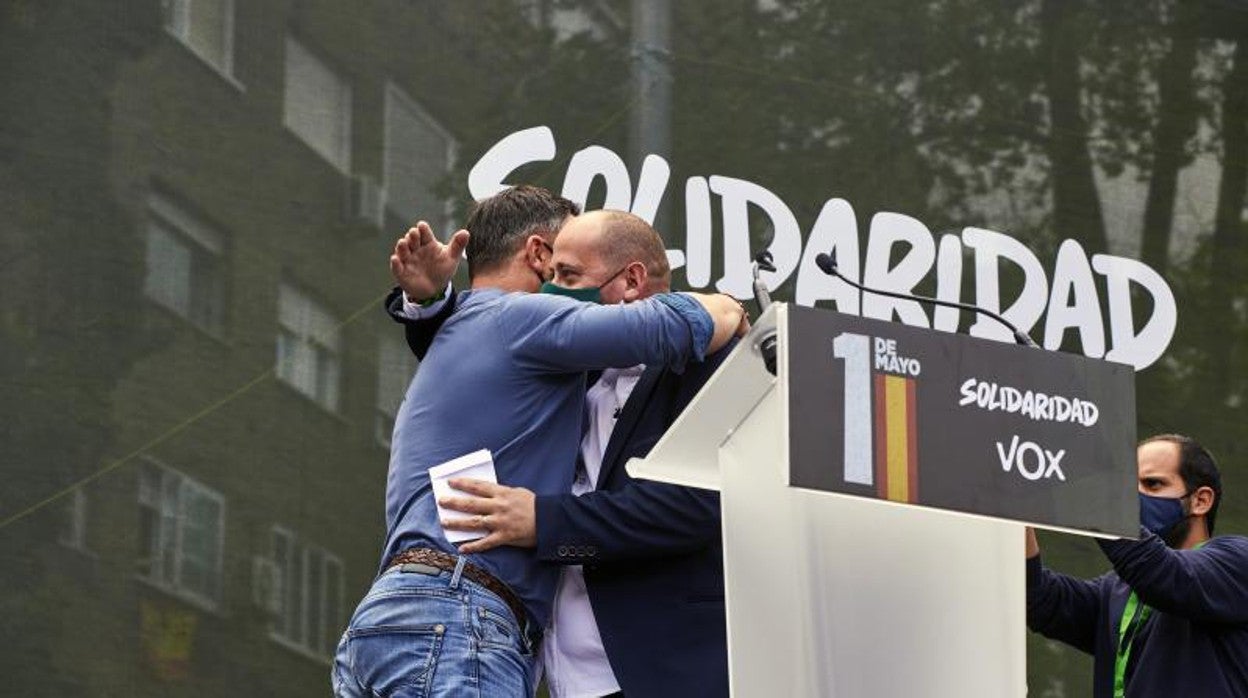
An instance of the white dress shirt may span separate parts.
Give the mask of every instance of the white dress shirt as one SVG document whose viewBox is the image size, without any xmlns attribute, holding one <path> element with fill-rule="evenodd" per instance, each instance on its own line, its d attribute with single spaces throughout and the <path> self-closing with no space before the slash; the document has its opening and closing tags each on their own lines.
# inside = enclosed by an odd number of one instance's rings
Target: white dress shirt
<svg viewBox="0 0 1248 698">
<path fill-rule="evenodd" d="M 542 661 L 552 698 L 595 698 L 619 691 L 620 687 L 607 658 L 586 589 L 582 568 L 578 566 L 565 566 L 562 572 L 555 598 L 551 622 L 541 647 Z M 606 369 L 598 381 L 588 391 L 586 404 L 588 424 L 581 446 L 583 470 L 579 468 L 572 487 L 572 494 L 579 496 L 595 489 L 606 448 L 620 412 L 644 370 L 644 365 L 627 369 Z"/>
</svg>

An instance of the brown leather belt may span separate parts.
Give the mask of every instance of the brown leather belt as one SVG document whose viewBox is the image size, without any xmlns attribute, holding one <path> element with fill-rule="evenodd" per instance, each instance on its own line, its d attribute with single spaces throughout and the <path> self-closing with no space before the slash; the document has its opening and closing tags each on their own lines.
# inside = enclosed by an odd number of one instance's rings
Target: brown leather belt
<svg viewBox="0 0 1248 698">
<path fill-rule="evenodd" d="M 484 570 L 470 563 L 465 563 L 462 573 L 463 577 L 476 583 L 495 594 L 506 604 L 513 614 L 519 626 L 524 631 L 527 627 L 527 615 L 523 603 L 507 585 Z M 457 562 L 457 556 L 441 551 L 424 548 L 411 548 L 396 554 L 387 561 L 386 569 L 403 564 L 420 564 L 436 568 L 443 571 L 453 572 Z"/>
</svg>

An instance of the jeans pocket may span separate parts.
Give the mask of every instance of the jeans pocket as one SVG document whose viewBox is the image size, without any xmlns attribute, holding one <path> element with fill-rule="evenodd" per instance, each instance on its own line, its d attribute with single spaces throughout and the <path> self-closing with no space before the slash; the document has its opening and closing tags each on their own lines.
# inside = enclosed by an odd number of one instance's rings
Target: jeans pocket
<svg viewBox="0 0 1248 698">
<path fill-rule="evenodd" d="M 475 646 L 476 674 L 481 696 L 505 698 L 533 696 L 535 688 L 533 684 L 534 670 L 532 653 L 513 617 L 509 612 L 506 616 L 490 608 L 478 606 L 473 611 L 473 631 Z"/>
<path fill-rule="evenodd" d="M 486 607 L 479 606 L 474 609 L 473 630 L 476 641 L 482 646 L 510 649 L 514 649 L 523 653 L 524 645 L 520 637 L 520 630 L 515 621 L 510 615 L 504 616 Z"/>
<path fill-rule="evenodd" d="M 446 630 L 443 624 L 376 627 L 350 631 L 348 637 L 351 670 L 357 681 L 377 695 L 387 697 L 416 698 L 427 695 L 444 641 Z"/>
</svg>

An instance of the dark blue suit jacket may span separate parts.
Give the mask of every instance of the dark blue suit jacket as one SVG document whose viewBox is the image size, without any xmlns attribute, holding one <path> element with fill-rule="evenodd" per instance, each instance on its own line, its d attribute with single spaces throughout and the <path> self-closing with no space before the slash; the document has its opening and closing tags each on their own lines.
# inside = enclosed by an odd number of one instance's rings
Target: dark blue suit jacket
<svg viewBox="0 0 1248 698">
<path fill-rule="evenodd" d="M 719 497 L 717 492 L 630 478 L 624 467 L 630 458 L 647 454 L 731 350 L 731 345 L 699 363 L 690 364 L 680 376 L 661 366 L 646 369 L 622 410 L 607 447 L 595 491 L 578 497 L 570 494 L 538 497 L 536 504 L 538 557 L 555 564 L 582 564 L 590 600 L 609 661 L 626 696 L 728 696 L 728 680 Z M 422 357 L 442 320 L 452 312 L 452 302 L 433 321 L 412 323 L 394 312 L 397 293 L 386 300 L 391 316 L 405 324 L 409 346 Z"/>
</svg>

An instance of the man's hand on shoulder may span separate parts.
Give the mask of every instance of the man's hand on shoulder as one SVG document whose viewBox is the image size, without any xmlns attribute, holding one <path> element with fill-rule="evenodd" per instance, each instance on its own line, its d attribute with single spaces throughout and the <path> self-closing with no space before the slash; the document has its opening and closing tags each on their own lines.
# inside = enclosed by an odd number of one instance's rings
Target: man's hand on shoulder
<svg viewBox="0 0 1248 698">
<path fill-rule="evenodd" d="M 482 532 L 489 534 L 484 537 L 464 544 L 458 549 L 465 554 L 482 552 L 503 545 L 532 548 L 536 546 L 536 510 L 534 493 L 524 488 L 510 487 L 485 481 L 467 478 L 452 478 L 449 483 L 452 488 L 475 497 L 446 497 L 438 500 L 442 507 L 462 513 L 475 514 L 472 518 L 459 520 L 442 520 L 442 526 L 448 530 Z"/>
<path fill-rule="evenodd" d="M 435 297 L 444 290 L 454 274 L 469 240 L 469 233 L 465 230 L 457 231 L 446 245 L 438 241 L 427 222 L 422 221 L 398 239 L 390 259 L 390 270 L 396 282 L 413 303 Z"/>
</svg>

